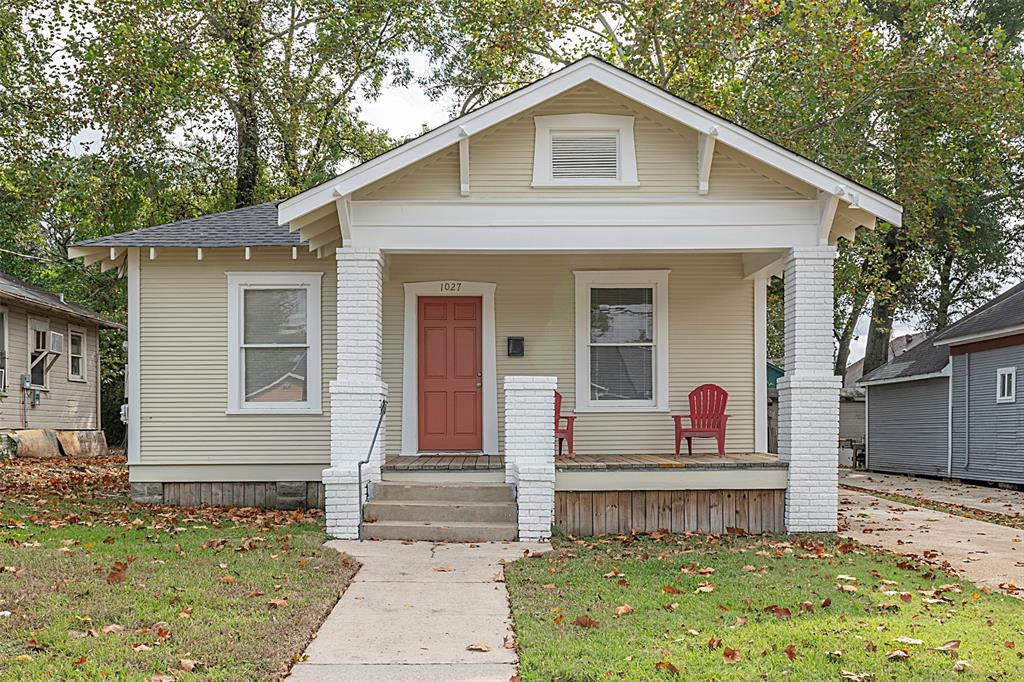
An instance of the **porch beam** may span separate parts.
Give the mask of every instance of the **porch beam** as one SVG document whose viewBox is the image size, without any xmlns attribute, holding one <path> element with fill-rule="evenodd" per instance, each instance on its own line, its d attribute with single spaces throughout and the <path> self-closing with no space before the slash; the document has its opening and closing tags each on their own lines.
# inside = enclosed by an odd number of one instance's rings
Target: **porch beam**
<svg viewBox="0 0 1024 682">
<path fill-rule="evenodd" d="M 717 126 L 712 126 L 708 133 L 698 133 L 698 194 L 708 194 L 710 188 L 709 181 L 716 141 L 719 135 L 719 130 Z"/>
</svg>

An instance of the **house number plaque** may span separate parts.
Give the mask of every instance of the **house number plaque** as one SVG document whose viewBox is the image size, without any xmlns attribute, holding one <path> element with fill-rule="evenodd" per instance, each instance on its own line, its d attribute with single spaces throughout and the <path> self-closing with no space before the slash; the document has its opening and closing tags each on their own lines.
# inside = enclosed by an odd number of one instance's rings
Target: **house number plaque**
<svg viewBox="0 0 1024 682">
<path fill-rule="evenodd" d="M 452 292 L 457 292 L 461 291 L 462 283 L 455 281 L 446 281 L 441 283 L 441 290 L 443 293 Z"/>
</svg>

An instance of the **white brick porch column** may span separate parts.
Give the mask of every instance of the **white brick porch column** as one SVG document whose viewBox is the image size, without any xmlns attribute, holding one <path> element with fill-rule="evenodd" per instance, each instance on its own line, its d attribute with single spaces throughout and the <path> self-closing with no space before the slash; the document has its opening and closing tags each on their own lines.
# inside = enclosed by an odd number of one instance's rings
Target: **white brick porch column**
<svg viewBox="0 0 1024 682">
<path fill-rule="evenodd" d="M 553 377 L 507 376 L 504 381 L 505 399 L 505 454 L 506 481 L 516 485 L 517 495 L 519 540 L 549 540 L 554 519 L 555 444 L 554 437 L 554 393 L 558 381 Z"/>
<path fill-rule="evenodd" d="M 779 456 L 790 464 L 785 510 L 785 523 L 788 532 L 833 531 L 837 530 L 837 488 L 840 378 L 834 375 L 833 346 L 833 263 L 837 251 L 833 246 L 797 247 L 791 251 L 785 267 L 785 376 L 778 381 L 779 397 Z"/>
<path fill-rule="evenodd" d="M 380 413 L 380 404 L 387 394 L 387 387 L 382 380 L 382 305 L 383 259 L 380 250 L 346 247 L 337 249 L 337 376 L 330 384 L 331 402 L 331 468 L 323 470 L 327 532 L 336 538 L 353 539 L 358 537 L 361 502 L 368 482 L 380 480 L 384 449 L 384 427 L 382 423 L 370 461 L 363 466 L 363 491 L 358 486 L 358 462 L 367 456 Z"/>
</svg>

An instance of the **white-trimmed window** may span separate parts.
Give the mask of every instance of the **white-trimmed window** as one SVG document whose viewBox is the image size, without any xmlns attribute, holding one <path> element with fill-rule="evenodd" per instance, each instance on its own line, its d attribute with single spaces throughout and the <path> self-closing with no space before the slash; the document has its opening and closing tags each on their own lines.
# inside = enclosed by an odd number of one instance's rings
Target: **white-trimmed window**
<svg viewBox="0 0 1024 682">
<path fill-rule="evenodd" d="M 49 375 L 49 320 L 41 318 L 29 318 L 28 331 L 28 361 L 31 386 L 35 388 L 47 388 Z"/>
<path fill-rule="evenodd" d="M 1014 403 L 1015 401 L 1016 367 L 997 368 L 997 384 L 996 403 Z"/>
<path fill-rule="evenodd" d="M 228 337 L 229 353 L 228 376 L 228 413 L 288 413 L 319 414 L 321 410 L 321 386 L 320 289 L 322 273 L 254 273 L 228 273 Z"/>
<path fill-rule="evenodd" d="M 576 328 L 576 411 L 663 411 L 668 409 L 668 270 L 643 271 L 575 271 Z"/>
<path fill-rule="evenodd" d="M 68 380 L 73 381 L 84 382 L 87 380 L 86 373 L 86 331 L 82 328 L 73 326 L 69 326 L 68 333 L 68 345 L 67 349 L 68 365 Z"/>
<path fill-rule="evenodd" d="M 568 114 L 535 117 L 535 147 L 532 185 L 536 187 L 638 186 L 633 127 L 633 117 L 598 114 Z"/>
<path fill-rule="evenodd" d="M 9 339 L 8 335 L 9 319 L 9 309 L 0 305 L 0 394 L 5 393 L 7 389 L 8 375 Z"/>
</svg>

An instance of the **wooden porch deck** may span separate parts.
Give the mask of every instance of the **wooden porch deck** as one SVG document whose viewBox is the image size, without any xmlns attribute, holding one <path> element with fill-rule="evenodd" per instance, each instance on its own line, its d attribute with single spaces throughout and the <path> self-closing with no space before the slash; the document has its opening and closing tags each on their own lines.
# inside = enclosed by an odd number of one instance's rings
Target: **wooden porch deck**
<svg viewBox="0 0 1024 682">
<path fill-rule="evenodd" d="M 556 470 L 569 471 L 604 471 L 627 470 L 676 469 L 694 468 L 701 469 L 736 469 L 783 468 L 787 465 L 778 459 L 777 455 L 761 453 L 728 453 L 721 458 L 714 454 L 682 455 L 678 457 L 671 455 L 637 454 L 627 455 L 601 455 L 577 453 L 573 458 L 564 456 L 556 458 Z M 390 455 L 386 460 L 383 470 L 392 472 L 409 471 L 465 471 L 504 470 L 504 456 L 458 455 L 434 455 L 406 456 Z"/>
</svg>

